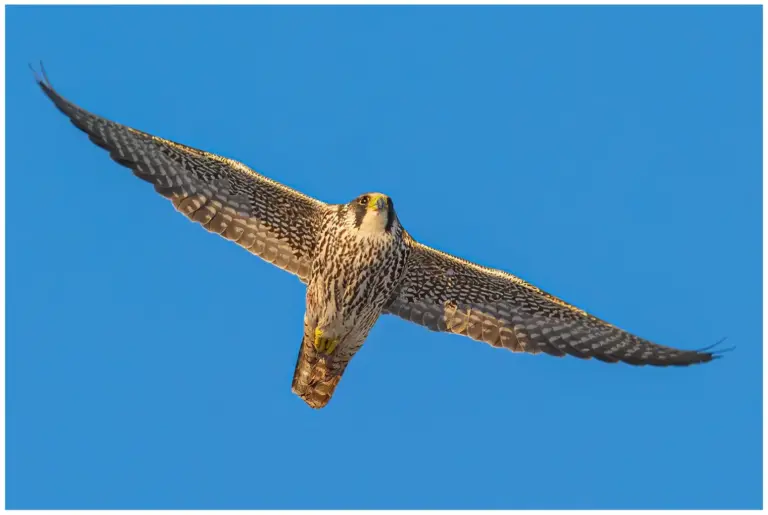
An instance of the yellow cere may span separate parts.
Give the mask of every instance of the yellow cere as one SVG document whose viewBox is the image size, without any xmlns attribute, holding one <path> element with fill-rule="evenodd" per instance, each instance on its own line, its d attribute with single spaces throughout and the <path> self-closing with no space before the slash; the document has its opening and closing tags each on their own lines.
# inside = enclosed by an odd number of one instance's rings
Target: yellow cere
<svg viewBox="0 0 768 515">
<path fill-rule="evenodd" d="M 372 195 L 370 198 L 368 205 L 368 209 L 375 209 L 376 207 L 377 202 L 379 199 L 384 197 L 384 195 L 376 194 L 378 195 Z"/>
</svg>

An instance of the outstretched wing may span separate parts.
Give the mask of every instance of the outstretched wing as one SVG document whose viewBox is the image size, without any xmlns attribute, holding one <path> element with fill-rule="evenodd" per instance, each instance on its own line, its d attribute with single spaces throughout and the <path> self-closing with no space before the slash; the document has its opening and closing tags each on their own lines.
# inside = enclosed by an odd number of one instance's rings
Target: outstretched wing
<svg viewBox="0 0 768 515">
<path fill-rule="evenodd" d="M 307 281 L 320 219 L 325 204 L 260 175 L 239 162 L 160 138 L 111 121 L 90 113 L 69 102 L 57 93 L 45 78 L 36 80 L 43 91 L 63 113 L 97 145 L 109 151 L 110 157 L 120 164 L 130 168 L 136 176 L 153 184 L 157 192 L 172 201 L 175 208 L 191 220 L 201 224 L 204 228 L 231 240 L 267 261 L 296 275 L 303 281 Z"/>
<path fill-rule="evenodd" d="M 623 331 L 531 285 L 519 278 L 505 272 L 480 266 L 441 252 L 411 240 L 412 249 L 406 277 L 398 293 L 385 311 L 433 330 L 455 333 L 517 352 L 544 353 L 556 356 L 572 355 L 581 358 L 593 358 L 608 362 L 620 361 L 634 365 L 687 365 L 711 361 L 715 356 L 710 352 L 688 351 L 658 345 Z"/>
</svg>

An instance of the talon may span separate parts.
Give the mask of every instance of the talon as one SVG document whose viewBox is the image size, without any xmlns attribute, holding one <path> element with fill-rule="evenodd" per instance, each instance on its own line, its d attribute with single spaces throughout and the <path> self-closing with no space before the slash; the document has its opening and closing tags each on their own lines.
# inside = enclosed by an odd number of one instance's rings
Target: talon
<svg viewBox="0 0 768 515">
<path fill-rule="evenodd" d="M 314 346 L 318 352 L 328 355 L 332 353 L 335 349 L 338 344 L 338 339 L 323 337 L 323 332 L 320 328 L 316 328 L 314 334 Z"/>
</svg>

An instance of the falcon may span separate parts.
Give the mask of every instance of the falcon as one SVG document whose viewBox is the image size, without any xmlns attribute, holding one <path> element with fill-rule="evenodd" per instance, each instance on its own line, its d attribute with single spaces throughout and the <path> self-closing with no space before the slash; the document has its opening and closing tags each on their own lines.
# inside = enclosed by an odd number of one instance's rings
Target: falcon
<svg viewBox="0 0 768 515">
<path fill-rule="evenodd" d="M 44 71 L 35 80 L 54 105 L 97 145 L 107 150 L 111 158 L 148 182 L 184 216 L 267 261 L 297 276 L 307 286 L 303 333 L 291 389 L 313 409 L 327 406 L 346 368 L 381 315 L 387 313 L 436 331 L 457 334 L 514 352 L 539 353 L 637 365 L 682 366 L 707 362 L 720 356 L 710 348 L 688 351 L 660 345 L 630 334 L 504 271 L 484 267 L 429 247 L 414 240 L 399 221 L 392 199 L 381 193 L 366 193 L 345 204 L 326 204 L 265 177 L 237 161 L 164 139 L 94 115 L 63 98 L 54 90 Z"/>
</svg>

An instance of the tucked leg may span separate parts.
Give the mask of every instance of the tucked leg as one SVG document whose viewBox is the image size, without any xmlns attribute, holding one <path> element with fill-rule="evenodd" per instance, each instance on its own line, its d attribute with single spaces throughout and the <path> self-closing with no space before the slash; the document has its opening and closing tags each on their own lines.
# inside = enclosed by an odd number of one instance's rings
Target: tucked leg
<svg viewBox="0 0 768 515">
<path fill-rule="evenodd" d="M 333 353 L 339 342 L 339 338 L 331 338 L 324 336 L 324 332 L 320 328 L 316 328 L 314 332 L 314 346 L 316 350 L 320 353 L 325 355 L 329 355 Z"/>
</svg>

